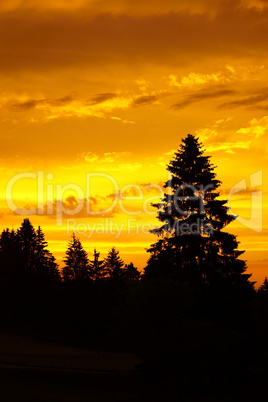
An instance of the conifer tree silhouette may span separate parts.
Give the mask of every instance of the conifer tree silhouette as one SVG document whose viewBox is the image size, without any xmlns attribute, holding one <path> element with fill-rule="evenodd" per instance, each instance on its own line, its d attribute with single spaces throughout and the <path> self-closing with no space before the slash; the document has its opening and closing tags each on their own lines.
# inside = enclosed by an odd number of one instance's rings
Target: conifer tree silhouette
<svg viewBox="0 0 268 402">
<path fill-rule="evenodd" d="M 21 268 L 22 253 L 19 245 L 17 233 L 13 229 L 11 230 L 7 228 L 3 230 L 0 236 L 0 260 L 1 278 L 12 279 L 13 281 L 16 276 L 19 280 L 23 276 L 24 272 Z"/>
<path fill-rule="evenodd" d="M 63 260 L 65 264 L 62 271 L 63 278 L 65 281 L 74 280 L 84 280 L 89 278 L 89 271 L 90 269 L 88 256 L 81 243 L 74 233 L 73 234 L 71 240 L 68 245 L 68 247 L 66 251 L 66 255 Z"/>
<path fill-rule="evenodd" d="M 22 260 L 21 262 L 24 269 L 27 273 L 31 274 L 35 272 L 37 268 L 38 263 L 37 256 L 37 251 L 36 232 L 33 226 L 28 218 L 25 218 L 22 223 L 20 227 L 17 231 L 17 236 L 21 251 L 22 256 Z"/>
<path fill-rule="evenodd" d="M 106 277 L 113 279 L 118 279 L 122 278 L 123 274 L 124 261 L 120 258 L 119 252 L 114 246 L 109 252 L 107 256 L 104 261 L 105 267 Z"/>
<path fill-rule="evenodd" d="M 204 151 L 198 139 L 190 134 L 182 140 L 180 147 L 167 167 L 171 177 L 163 187 L 167 189 L 161 202 L 153 205 L 157 210 L 158 219 L 160 223 L 160 227 L 151 231 L 160 238 L 148 251 L 151 253 L 145 272 L 144 277 L 159 277 L 164 276 L 177 278 L 195 283 L 200 283 L 217 285 L 226 284 L 240 286 L 252 286 L 248 279 L 251 275 L 245 274 L 246 266 L 245 261 L 238 258 L 244 251 L 237 250 L 238 244 L 235 236 L 222 230 L 229 224 L 237 218 L 233 215 L 228 214 L 227 200 L 218 200 L 219 194 L 217 190 L 221 183 L 216 177 L 214 165 L 210 163 L 210 156 L 204 156 Z"/>
<path fill-rule="evenodd" d="M 47 248 L 48 244 L 45 238 L 44 232 L 42 230 L 40 225 L 36 231 L 36 250 L 37 268 L 36 266 L 37 271 L 41 276 L 45 276 L 50 278 L 51 279 L 58 280 L 60 277 L 59 271 L 58 269 L 58 265 L 55 261 L 55 257 L 51 254 Z"/>
<path fill-rule="evenodd" d="M 259 287 L 258 292 L 260 294 L 268 294 L 268 280 L 267 276 L 266 276 L 261 286 Z"/>
<path fill-rule="evenodd" d="M 0 240 L 0 259 L 1 265 L 6 267 L 6 274 L 9 276 L 16 275 L 17 279 L 22 277 L 33 276 L 45 277 L 56 280 L 59 279 L 59 273 L 58 266 L 53 255 L 47 248 L 48 244 L 45 239 L 45 236 L 40 226 L 35 230 L 29 219 L 25 218 L 17 231 L 6 229 L 1 233 Z"/>
<path fill-rule="evenodd" d="M 95 248 L 94 250 L 93 259 L 94 260 L 90 261 L 90 274 L 93 280 L 96 281 L 103 279 L 105 276 L 105 266 L 104 261 L 99 259 L 100 255 L 100 254 Z"/>
</svg>

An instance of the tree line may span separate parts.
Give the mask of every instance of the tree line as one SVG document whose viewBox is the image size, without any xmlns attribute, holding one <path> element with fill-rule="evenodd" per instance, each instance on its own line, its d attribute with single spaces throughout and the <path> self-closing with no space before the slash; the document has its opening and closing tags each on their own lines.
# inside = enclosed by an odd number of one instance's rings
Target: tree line
<svg viewBox="0 0 268 402">
<path fill-rule="evenodd" d="M 62 281 L 67 282 L 74 281 L 78 282 L 85 281 L 97 282 L 103 280 L 136 280 L 140 279 L 140 273 L 133 263 L 125 264 L 118 251 L 115 247 L 112 247 L 105 259 L 100 260 L 100 254 L 95 247 L 92 260 L 90 260 L 88 255 L 77 236 L 73 233 L 65 254 L 63 259 L 64 265 L 62 269 L 60 269 L 53 254 L 48 250 L 48 244 L 45 239 L 45 235 L 40 226 L 36 230 L 27 217 L 17 230 L 7 228 L 3 230 L 0 236 L 0 266 L 2 279 L 7 277 L 11 280 L 16 278 L 26 277 L 46 279 L 54 281 Z"/>
</svg>

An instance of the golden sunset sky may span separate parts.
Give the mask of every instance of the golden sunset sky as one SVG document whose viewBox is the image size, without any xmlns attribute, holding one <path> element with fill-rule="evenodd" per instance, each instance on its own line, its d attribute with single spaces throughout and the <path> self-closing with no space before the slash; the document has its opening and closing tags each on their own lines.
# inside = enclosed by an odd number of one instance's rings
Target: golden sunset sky
<svg viewBox="0 0 268 402">
<path fill-rule="evenodd" d="M 25 217 L 29 217 L 34 226 L 40 225 L 44 230 L 50 249 L 61 263 L 72 229 L 77 229 L 78 236 L 91 257 L 95 246 L 103 258 L 111 247 L 115 245 L 126 262 L 133 261 L 140 269 L 144 267 L 148 256 L 144 249 L 157 239 L 148 233 L 148 229 L 157 223 L 155 210 L 148 205 L 161 196 L 161 185 L 168 179 L 166 166 L 183 138 L 189 133 L 198 135 L 216 167 L 217 178 L 222 181 L 221 194 L 227 198 L 231 188 L 238 191 L 230 200 L 231 211 L 241 217 L 227 228 L 237 236 L 254 281 L 262 281 L 268 273 L 267 165 L 268 147 L 268 0 L 217 1 L 207 0 L 67 0 L 0 0 L 0 131 L 1 135 L 0 196 L 1 231 L 4 227 L 17 228 Z M 67 211 L 79 206 L 77 215 L 56 214 L 56 202 L 64 199 L 63 206 Z M 91 214 L 107 208 L 107 213 Z M 29 210 L 40 207 L 30 215 Z M 84 205 L 76 203 L 83 198 Z"/>
</svg>

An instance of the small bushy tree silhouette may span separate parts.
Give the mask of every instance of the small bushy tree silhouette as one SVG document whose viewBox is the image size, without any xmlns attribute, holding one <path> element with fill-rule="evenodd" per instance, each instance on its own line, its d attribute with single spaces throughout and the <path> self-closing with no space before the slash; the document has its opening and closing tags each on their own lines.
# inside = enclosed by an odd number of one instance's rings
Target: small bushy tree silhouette
<svg viewBox="0 0 268 402">
<path fill-rule="evenodd" d="M 144 277 L 174 277 L 194 283 L 201 283 L 213 285 L 227 284 L 239 286 L 253 286 L 249 280 L 250 274 L 245 274 L 246 262 L 238 258 L 244 251 L 237 250 L 238 244 L 235 236 L 222 230 L 237 217 L 228 213 L 227 200 L 220 200 L 218 189 L 221 183 L 216 177 L 214 170 L 215 166 L 210 163 L 209 156 L 204 156 L 202 145 L 197 138 L 190 134 L 181 141 L 183 142 L 166 169 L 172 176 L 163 186 L 167 190 L 161 202 L 153 205 L 158 211 L 159 228 L 151 231 L 158 236 L 159 240 L 148 250 L 151 254 L 146 268 Z"/>
<path fill-rule="evenodd" d="M 128 280 L 139 280 L 141 276 L 140 272 L 138 270 L 134 265 L 132 262 L 129 264 L 125 264 L 123 271 L 123 277 Z"/>
</svg>

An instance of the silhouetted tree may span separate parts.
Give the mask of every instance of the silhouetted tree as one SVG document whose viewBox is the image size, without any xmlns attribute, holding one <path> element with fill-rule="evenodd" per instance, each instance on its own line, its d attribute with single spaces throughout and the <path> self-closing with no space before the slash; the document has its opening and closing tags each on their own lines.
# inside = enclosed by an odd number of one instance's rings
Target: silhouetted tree
<svg viewBox="0 0 268 402">
<path fill-rule="evenodd" d="M 21 249 L 22 259 L 21 263 L 27 273 L 33 274 L 36 271 L 38 264 L 36 232 L 33 226 L 28 218 L 25 218 L 17 232 L 18 241 Z"/>
<path fill-rule="evenodd" d="M 183 141 L 167 168 L 172 177 L 163 185 L 167 190 L 161 202 L 152 205 L 158 209 L 158 217 L 161 226 L 151 232 L 159 236 L 159 240 L 148 250 L 151 254 L 146 268 L 144 277 L 157 277 L 161 276 L 174 277 L 194 283 L 219 284 L 244 285 L 248 286 L 252 285 L 248 280 L 251 275 L 245 274 L 246 266 L 245 261 L 238 258 L 244 251 L 237 250 L 238 244 L 235 236 L 222 230 L 237 217 L 228 214 L 227 200 L 218 200 L 219 194 L 217 190 L 221 182 L 215 178 L 214 165 L 210 163 L 209 156 L 204 156 L 204 151 L 197 138 L 189 134 Z"/>
<path fill-rule="evenodd" d="M 14 278 L 22 276 L 23 272 L 21 268 L 21 250 L 19 246 L 18 239 L 16 232 L 7 228 L 3 230 L 0 236 L 0 272 L 1 278 L 10 279 L 16 279 Z"/>
<path fill-rule="evenodd" d="M 87 253 L 84 249 L 79 239 L 73 233 L 71 240 L 68 245 L 68 246 L 64 260 L 65 265 L 62 271 L 63 278 L 65 281 L 72 280 L 84 280 L 89 278 L 89 270 L 90 270 L 88 257 Z"/>
<path fill-rule="evenodd" d="M 123 269 L 124 263 L 122 259 L 121 259 L 119 255 L 119 251 L 114 248 L 116 247 L 113 247 L 109 252 L 107 256 L 104 261 L 106 277 L 113 279 L 119 279 L 123 277 Z"/>
<path fill-rule="evenodd" d="M 268 279 L 266 276 L 264 280 L 264 281 L 260 287 L 259 286 L 258 293 L 263 294 L 268 294 Z"/>
<path fill-rule="evenodd" d="M 138 270 L 134 265 L 132 262 L 129 264 L 125 264 L 123 271 L 123 275 L 124 279 L 131 280 L 139 280 L 141 276 L 140 272 Z"/>
<path fill-rule="evenodd" d="M 55 257 L 51 254 L 47 248 L 48 244 L 45 239 L 45 236 L 42 230 L 39 226 L 36 232 L 36 257 L 37 263 L 36 270 L 41 276 L 45 276 L 51 279 L 58 280 L 60 277 L 58 265 L 55 261 Z"/>
<path fill-rule="evenodd" d="M 11 230 L 8 228 L 2 231 L 0 238 L 0 252 L 5 252 L 8 250 L 13 250 L 14 252 L 14 249 L 18 243 L 16 233 L 13 229 Z"/>
<path fill-rule="evenodd" d="M 58 266 L 55 261 L 54 257 L 47 248 L 47 242 L 45 241 L 45 237 L 40 227 L 36 231 L 28 218 L 25 218 L 20 227 L 17 231 L 7 229 L 2 232 L 0 240 L 0 262 L 2 269 L 6 269 L 6 275 L 18 279 L 24 277 L 33 276 L 46 277 L 50 279 L 59 279 L 59 275 Z"/>
<path fill-rule="evenodd" d="M 94 250 L 93 259 L 94 260 L 90 261 L 90 274 L 93 280 L 96 281 L 103 279 L 105 276 L 105 266 L 104 261 L 99 259 L 100 255 L 100 253 L 96 251 L 96 247 Z"/>
</svg>

